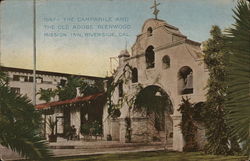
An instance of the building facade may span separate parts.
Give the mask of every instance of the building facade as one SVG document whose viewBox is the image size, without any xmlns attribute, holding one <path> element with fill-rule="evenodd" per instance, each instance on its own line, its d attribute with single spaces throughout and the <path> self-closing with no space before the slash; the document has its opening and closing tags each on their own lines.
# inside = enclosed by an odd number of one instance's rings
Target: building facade
<svg viewBox="0 0 250 161">
<path fill-rule="evenodd" d="M 36 96 L 36 109 L 43 111 L 43 132 L 47 139 L 52 130 L 48 127 L 49 119 L 54 122 L 56 122 L 54 133 L 58 136 L 64 136 L 67 132 L 70 126 L 75 126 L 78 135 L 80 132 L 81 126 L 87 123 L 97 121 L 101 123 L 102 117 L 103 107 L 105 103 L 105 93 L 98 93 L 91 95 L 85 97 L 80 95 L 79 88 L 77 94 L 76 98 L 60 101 L 59 100 L 58 96 L 57 96 L 47 103 L 43 100 L 39 100 L 40 96 L 38 93 Z M 13 92 L 23 95 L 26 95 L 32 102 L 33 96 L 33 71 L 28 69 L 15 68 L 9 67 L 1 67 L 1 70 L 7 73 L 9 77 L 8 85 Z M 74 76 L 79 78 L 83 80 L 89 84 L 93 84 L 97 81 L 101 82 L 107 79 L 105 78 L 88 76 L 84 75 L 74 75 L 70 74 L 53 72 L 43 71 L 36 71 L 36 87 L 38 92 L 40 88 L 45 89 L 57 89 L 58 86 L 63 87 L 67 82 L 67 78 Z"/>
<path fill-rule="evenodd" d="M 33 70 L 27 69 L 8 67 L 3 67 L 5 66 L 1 67 L 1 70 L 7 73 L 9 77 L 9 85 L 12 91 L 13 91 L 20 94 L 25 95 L 32 101 L 33 99 Z M 66 84 L 67 80 L 68 77 L 75 76 L 85 80 L 87 82 L 91 84 L 92 84 L 96 81 L 101 80 L 105 80 L 103 79 L 105 78 L 82 75 L 78 75 L 63 73 L 56 72 L 44 71 L 37 70 L 36 73 L 36 88 L 37 92 L 38 92 L 40 88 L 45 89 L 56 89 L 58 85 L 63 86 Z M 40 95 L 36 95 L 36 104 L 46 103 L 42 100 L 39 100 Z M 58 101 L 58 97 L 55 97 L 53 101 Z"/>
<path fill-rule="evenodd" d="M 104 127 L 104 135 L 110 135 L 113 140 L 118 140 L 125 143 L 129 133 L 131 142 L 146 142 L 159 141 L 164 142 L 175 150 L 182 151 L 184 144 L 182 133 L 179 126 L 181 119 L 181 114 L 178 110 L 181 103 L 182 97 L 188 97 L 192 103 L 197 103 L 204 102 L 206 93 L 205 89 L 208 77 L 208 72 L 203 60 L 203 54 L 200 47 L 200 43 L 190 40 L 180 32 L 178 28 L 171 25 L 162 20 L 156 19 L 147 19 L 142 27 L 141 32 L 137 37 L 136 41 L 132 47 L 130 53 L 126 50 L 121 51 L 119 57 L 119 65 L 114 76 L 114 81 L 117 85 L 110 100 L 119 107 L 121 115 L 116 118 L 109 117 L 109 106 L 105 106 L 103 119 Z M 157 108 L 150 98 L 160 96 L 166 100 L 162 102 L 166 109 L 162 111 L 162 116 L 157 118 L 151 114 L 136 111 L 133 103 L 140 99 L 145 100 L 145 104 L 140 106 L 147 106 L 152 103 L 152 108 Z M 201 129 L 197 135 L 200 138 L 204 137 L 204 129 Z M 128 123 L 128 117 L 130 120 Z"/>
</svg>

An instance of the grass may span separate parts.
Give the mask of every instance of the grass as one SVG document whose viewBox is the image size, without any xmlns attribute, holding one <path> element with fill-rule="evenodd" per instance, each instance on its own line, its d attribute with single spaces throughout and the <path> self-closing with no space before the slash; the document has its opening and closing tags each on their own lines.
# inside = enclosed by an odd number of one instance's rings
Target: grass
<svg viewBox="0 0 250 161">
<path fill-rule="evenodd" d="M 210 155 L 206 155 L 201 152 L 193 152 L 185 153 L 173 152 L 158 151 L 154 152 L 134 152 L 130 153 L 114 154 L 106 154 L 102 155 L 86 156 L 77 157 L 57 158 L 53 158 L 53 161 L 243 161 L 247 159 L 246 157 L 242 156 L 224 156 Z"/>
</svg>

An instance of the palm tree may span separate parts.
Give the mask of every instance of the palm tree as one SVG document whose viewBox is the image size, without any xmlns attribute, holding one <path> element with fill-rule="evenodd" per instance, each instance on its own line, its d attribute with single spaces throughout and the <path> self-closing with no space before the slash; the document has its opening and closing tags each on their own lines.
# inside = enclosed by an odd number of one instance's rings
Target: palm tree
<svg viewBox="0 0 250 161">
<path fill-rule="evenodd" d="M 2 73 L 0 69 L 0 84 L 1 86 L 6 84 L 8 82 L 8 78 L 6 73 L 3 72 Z M 1 70 L 1 65 L 0 68 Z"/>
<path fill-rule="evenodd" d="M 234 15 L 235 23 L 232 28 L 227 30 L 226 44 L 231 53 L 230 58 L 229 72 L 228 83 L 228 89 L 226 109 L 228 111 L 227 118 L 228 123 L 233 127 L 231 133 L 239 138 L 239 140 L 243 145 L 244 150 L 248 153 L 250 160 L 250 3 L 246 1 L 240 0 L 237 5 L 234 11 Z"/>
<path fill-rule="evenodd" d="M 37 160 L 43 159 L 51 156 L 46 143 L 39 135 L 40 130 L 39 129 L 40 125 L 41 117 L 40 113 L 36 111 L 34 107 L 28 98 L 19 94 L 17 94 L 11 91 L 4 81 L 6 78 L 5 74 L 0 70 L 0 97 L 0 144 L 17 152 L 22 156 L 32 159 Z"/>
</svg>

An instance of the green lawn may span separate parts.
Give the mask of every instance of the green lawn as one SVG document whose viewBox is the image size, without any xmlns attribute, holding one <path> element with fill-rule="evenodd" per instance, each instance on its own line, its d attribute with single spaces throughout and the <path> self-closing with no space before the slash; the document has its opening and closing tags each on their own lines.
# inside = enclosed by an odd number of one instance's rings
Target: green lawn
<svg viewBox="0 0 250 161">
<path fill-rule="evenodd" d="M 201 152 L 192 152 L 186 153 L 170 152 L 158 151 L 156 152 L 136 152 L 132 153 L 112 154 L 99 155 L 91 156 L 71 157 L 67 158 L 53 158 L 53 161 L 242 161 L 246 160 L 246 157 L 238 156 L 221 156 L 209 155 L 205 155 Z"/>
</svg>

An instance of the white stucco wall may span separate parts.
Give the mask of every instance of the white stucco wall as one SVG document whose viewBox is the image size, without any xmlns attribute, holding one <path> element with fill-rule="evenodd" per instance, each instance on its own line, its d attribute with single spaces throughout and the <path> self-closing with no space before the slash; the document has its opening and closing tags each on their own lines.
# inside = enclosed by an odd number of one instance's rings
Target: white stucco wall
<svg viewBox="0 0 250 161">
<path fill-rule="evenodd" d="M 137 68 L 138 72 L 138 83 L 131 83 L 131 71 L 125 68 L 127 71 L 125 75 L 125 80 L 123 85 L 124 93 L 127 96 L 135 94 L 137 84 L 140 83 L 144 88 L 151 85 L 155 85 L 161 87 L 169 96 L 173 105 L 174 111 L 172 115 L 173 125 L 173 149 L 181 151 L 184 143 L 179 125 L 181 119 L 181 115 L 179 111 L 177 111 L 181 102 L 182 97 L 188 96 L 191 100 L 189 101 L 196 103 L 205 101 L 205 95 L 206 91 L 204 89 L 206 85 L 208 77 L 208 73 L 203 62 L 203 54 L 199 46 L 200 44 L 187 39 L 184 35 L 182 35 L 178 29 L 162 21 L 153 19 L 149 19 L 144 24 L 142 28 L 142 32 L 138 35 L 135 43 L 132 47 L 132 52 L 130 57 L 119 57 L 120 62 L 114 77 L 116 82 L 123 72 L 125 64 L 128 64 L 134 68 Z M 183 66 L 187 66 L 191 68 L 193 72 L 193 93 L 189 94 L 183 95 L 178 92 L 178 72 Z M 155 58 L 155 68 L 146 69 L 145 52 L 148 46 L 154 46 Z M 162 58 L 166 55 L 170 56 L 170 67 L 166 69 L 163 68 Z M 125 103 L 121 109 L 120 120 L 125 118 L 129 112 L 128 107 Z M 138 121 L 134 121 L 132 130 L 137 132 L 139 128 L 143 127 L 145 122 L 140 124 Z M 117 102 L 119 100 L 118 89 L 116 89 L 112 98 L 113 102 Z M 108 121 L 104 122 L 104 135 L 108 133 L 109 130 Z M 147 36 L 147 30 L 148 26 L 153 28 L 152 36 Z M 136 120 L 139 117 L 132 114 L 132 119 Z M 107 107 L 103 114 L 107 116 Z M 124 50 L 121 54 L 124 55 Z M 121 135 L 122 131 L 119 136 L 125 136 Z M 121 125 L 119 129 L 122 129 Z M 123 138 L 119 139 L 123 141 Z"/>
</svg>

